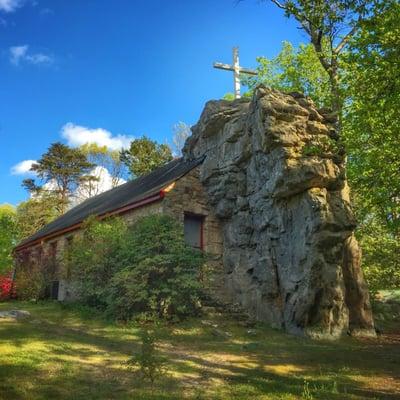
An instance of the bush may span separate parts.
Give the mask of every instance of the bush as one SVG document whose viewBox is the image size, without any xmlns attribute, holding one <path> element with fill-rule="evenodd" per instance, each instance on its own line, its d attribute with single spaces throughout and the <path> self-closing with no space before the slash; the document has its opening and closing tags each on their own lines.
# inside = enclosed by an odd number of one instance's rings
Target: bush
<svg viewBox="0 0 400 400">
<path fill-rule="evenodd" d="M 129 245 L 125 247 L 124 259 L 126 263 L 122 269 L 116 273 L 111 282 L 111 291 L 109 300 L 110 310 L 121 319 L 128 319 L 138 312 L 152 311 L 161 318 L 178 317 L 196 314 L 200 305 L 200 296 L 202 288 L 199 278 L 206 257 L 201 251 L 193 249 L 185 244 L 182 225 L 171 217 L 163 215 L 153 215 L 140 219 L 130 232 Z"/>
<path fill-rule="evenodd" d="M 141 347 L 139 352 L 129 359 L 127 363 L 129 367 L 138 367 L 143 379 L 148 379 L 153 385 L 155 380 L 166 373 L 166 366 L 167 358 L 158 353 L 157 348 L 157 342 L 160 337 L 160 323 L 155 319 L 151 324 L 142 321 L 142 326 L 140 331 Z"/>
<path fill-rule="evenodd" d="M 12 275 L 11 273 L 9 274 L 0 276 L 0 299 L 1 301 L 15 297 L 13 281 L 12 280 Z"/>
<path fill-rule="evenodd" d="M 35 264 L 31 264 L 24 266 L 20 266 L 17 270 L 14 283 L 15 289 L 16 297 L 21 300 L 38 300 L 44 298 L 45 294 L 46 286 L 48 286 L 49 281 L 46 277 L 46 273 L 44 269 L 39 266 Z"/>
<path fill-rule="evenodd" d="M 125 222 L 117 217 L 101 222 L 91 219 L 85 223 L 82 234 L 76 237 L 64 255 L 64 261 L 66 278 L 75 282 L 78 295 L 83 303 L 101 309 L 118 319 L 128 320 L 138 313 L 151 312 L 163 318 L 178 317 L 195 314 L 199 310 L 202 285 L 199 279 L 205 259 L 203 252 L 191 248 L 185 244 L 182 225 L 169 216 L 161 215 L 146 216 L 136 222 L 133 228 L 127 229 Z"/>
<path fill-rule="evenodd" d="M 93 217 L 89 217 L 84 223 L 81 234 L 76 235 L 63 255 L 63 274 L 65 279 L 72 282 L 75 290 L 80 300 L 85 304 L 103 310 L 107 309 L 110 286 L 110 281 L 115 274 L 122 266 L 119 255 L 127 239 L 127 227 L 124 221 L 119 218 L 110 218 L 101 222 Z"/>
</svg>

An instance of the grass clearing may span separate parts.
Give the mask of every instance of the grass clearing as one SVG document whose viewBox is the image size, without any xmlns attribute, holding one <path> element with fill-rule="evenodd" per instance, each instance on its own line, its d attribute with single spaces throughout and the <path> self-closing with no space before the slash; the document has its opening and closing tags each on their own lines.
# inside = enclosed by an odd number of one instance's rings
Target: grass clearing
<svg viewBox="0 0 400 400">
<path fill-rule="evenodd" d="M 225 315 L 215 313 L 166 327 L 163 331 L 160 350 L 168 359 L 168 373 L 157 381 L 154 387 L 140 380 L 135 372 L 128 370 L 125 363 L 139 348 L 138 328 L 135 324 L 121 325 L 105 320 L 91 310 L 62 305 L 56 302 L 14 302 L 0 304 L 0 310 L 21 309 L 29 311 L 32 318 L 22 321 L 0 319 L 0 400 L 80 399 L 191 399 L 195 400 L 218 399 L 279 399 L 283 400 L 302 399 L 400 399 L 400 356 L 399 323 L 386 334 L 377 339 L 361 340 L 346 338 L 338 342 L 315 342 L 277 332 L 261 324 L 251 329 L 241 326 Z"/>
</svg>

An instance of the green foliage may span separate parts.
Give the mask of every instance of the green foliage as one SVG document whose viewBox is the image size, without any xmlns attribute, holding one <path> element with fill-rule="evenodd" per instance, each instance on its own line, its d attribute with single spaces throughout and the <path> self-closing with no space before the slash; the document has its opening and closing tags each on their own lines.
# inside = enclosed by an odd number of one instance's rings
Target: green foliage
<svg viewBox="0 0 400 400">
<path fill-rule="evenodd" d="M 302 395 L 302 397 L 301 398 L 305 400 L 313 400 L 314 398 L 314 396 L 313 396 L 309 386 L 309 382 L 306 380 L 304 380 Z"/>
<path fill-rule="evenodd" d="M 112 187 L 116 187 L 120 182 L 121 179 L 125 178 L 127 173 L 125 164 L 121 161 L 120 156 L 120 152 L 116 150 L 112 150 L 105 146 L 100 146 L 95 143 L 89 143 L 80 147 L 81 152 L 86 155 L 87 159 L 91 164 L 102 167 L 108 171 L 111 177 L 111 181 Z"/>
<path fill-rule="evenodd" d="M 348 175 L 354 197 L 356 214 L 360 224 L 358 235 L 363 251 L 364 269 L 369 285 L 374 290 L 399 287 L 400 283 L 399 273 L 400 267 L 400 156 L 399 135 L 400 117 L 398 112 L 400 105 L 400 45 L 400 4 L 396 1 L 392 1 L 377 2 L 371 12 L 371 16 L 361 22 L 361 29 L 352 40 L 345 58 L 346 73 L 344 74 L 345 92 L 348 99 L 345 109 L 343 136 L 349 155 L 348 160 Z"/>
<path fill-rule="evenodd" d="M 128 320 L 138 313 L 145 312 L 152 312 L 163 318 L 178 317 L 196 313 L 199 306 L 200 293 L 202 288 L 198 278 L 205 260 L 204 254 L 187 246 L 184 241 L 182 226 L 171 217 L 160 215 L 153 215 L 138 220 L 132 229 L 128 230 L 123 220 L 114 218 L 100 222 L 93 219 L 87 221 L 81 235 L 76 236 L 64 255 L 64 268 L 66 277 L 74 282 L 79 295 L 84 303 L 98 308 L 119 319 Z"/>
<path fill-rule="evenodd" d="M 63 271 L 65 278 L 72 281 L 79 297 L 84 304 L 103 310 L 107 308 L 110 289 L 110 281 L 112 278 L 121 267 L 121 261 L 119 256 L 123 247 L 127 244 L 127 227 L 124 221 L 119 218 L 112 218 L 102 221 L 98 221 L 95 217 L 91 217 L 85 221 L 81 233 L 75 236 L 63 255 Z"/>
<path fill-rule="evenodd" d="M 12 248 L 16 245 L 17 237 L 17 231 L 16 212 L 14 207 L 8 204 L 2 204 L 0 207 L 0 275 L 11 270 L 13 262 L 12 259 Z"/>
<path fill-rule="evenodd" d="M 235 100 L 235 95 L 232 93 L 226 93 L 223 97 L 224 100 L 231 101 Z M 244 79 L 243 80 L 244 82 Z"/>
<path fill-rule="evenodd" d="M 21 300 L 34 300 L 36 301 L 44 298 L 46 286 L 47 286 L 49 282 L 42 268 L 35 265 L 29 265 L 29 267 L 23 268 L 19 268 L 16 274 L 14 283 L 15 287 L 16 293 L 17 298 Z"/>
<path fill-rule="evenodd" d="M 286 16 L 295 18 L 300 25 L 301 29 L 307 34 L 318 58 L 320 64 L 329 76 L 329 85 L 330 105 L 334 113 L 341 117 L 343 100 L 341 93 L 340 81 L 341 69 L 341 62 L 340 58 L 341 54 L 348 44 L 349 40 L 359 27 L 359 22 L 369 11 L 370 6 L 373 2 L 370 0 L 343 0 L 321 1 L 297 0 L 270 0 L 284 11 Z"/>
<path fill-rule="evenodd" d="M 195 314 L 200 304 L 199 300 L 202 286 L 198 278 L 205 260 L 205 256 L 201 251 L 193 249 L 185 244 L 182 226 L 171 217 L 163 215 L 152 215 L 141 219 L 133 226 L 129 240 L 129 245 L 125 249 L 124 259 L 126 263 L 122 269 L 112 278 L 111 308 L 113 313 L 124 319 L 128 319 L 136 312 L 151 311 L 160 317 L 165 318 Z"/>
<path fill-rule="evenodd" d="M 129 367 L 138 367 L 142 376 L 142 379 L 146 379 L 150 381 L 153 386 L 156 379 L 166 374 L 166 366 L 167 358 L 159 353 L 157 349 L 157 343 L 160 338 L 160 322 L 155 318 L 150 324 L 147 320 L 143 322 L 139 333 L 140 343 L 140 352 L 129 359 L 127 363 Z"/>
<path fill-rule="evenodd" d="M 31 179 L 23 181 L 23 184 L 29 191 L 38 194 L 44 190 L 53 194 L 60 200 L 56 205 L 61 213 L 64 213 L 68 204 L 68 197 L 83 179 L 87 179 L 87 175 L 89 171 L 94 165 L 87 161 L 86 155 L 80 149 L 71 148 L 61 143 L 53 143 L 37 162 L 32 165 L 31 171 L 35 172 L 40 179 L 44 184 L 48 183 L 47 187 L 40 185 L 36 185 L 35 181 Z"/>
<path fill-rule="evenodd" d="M 28 237 L 53 220 L 60 215 L 59 207 L 57 205 L 59 201 L 58 197 L 44 192 L 40 197 L 34 197 L 26 201 L 19 204 L 16 210 L 16 226 L 18 239 L 21 240 Z"/>
<path fill-rule="evenodd" d="M 328 154 L 332 156 L 338 155 L 342 150 L 342 146 L 335 140 L 327 136 L 317 136 L 309 143 L 305 145 L 302 149 L 302 154 L 305 156 L 322 156 Z"/>
<path fill-rule="evenodd" d="M 321 155 L 322 151 L 322 150 L 319 146 L 312 144 L 311 144 L 303 147 L 302 152 L 303 155 L 308 156 L 316 156 Z"/>
<path fill-rule="evenodd" d="M 132 141 L 129 149 L 122 150 L 120 156 L 122 161 L 128 168 L 131 174 L 134 178 L 146 175 L 158 167 L 172 160 L 173 159 L 171 150 L 169 146 L 165 144 L 159 144 L 155 141 L 150 140 L 147 136 L 143 136 L 140 138 Z"/>
<path fill-rule="evenodd" d="M 367 280 L 370 289 L 375 293 L 379 290 L 383 289 L 398 289 L 400 286 L 400 270 L 399 266 L 400 252 L 400 241 L 389 231 L 385 225 L 379 225 L 376 220 L 364 221 L 359 228 L 357 234 L 363 253 L 363 266 L 364 274 Z"/>
<path fill-rule="evenodd" d="M 300 44 L 296 50 L 290 42 L 283 42 L 282 50 L 275 58 L 269 59 L 265 57 L 258 57 L 257 76 L 248 78 L 243 78 L 241 82 L 250 88 L 249 94 L 253 92 L 255 87 L 259 84 L 263 84 L 270 87 L 288 92 L 301 92 L 312 98 L 316 103 L 320 107 L 324 106 L 328 107 L 332 104 L 329 89 L 329 76 L 320 63 L 317 55 L 312 45 Z"/>
<path fill-rule="evenodd" d="M 344 137 L 350 155 L 348 165 L 349 177 L 357 198 L 358 214 L 361 219 L 377 219 L 380 225 L 385 225 L 398 241 L 400 237 L 400 155 L 399 136 L 400 116 L 398 111 L 400 106 L 400 45 L 400 4 L 396 1 L 387 1 L 376 6 L 372 17 L 362 22 L 362 29 L 353 40 L 346 60 L 348 72 L 345 76 L 348 96 L 351 100 L 346 110 Z"/>
</svg>

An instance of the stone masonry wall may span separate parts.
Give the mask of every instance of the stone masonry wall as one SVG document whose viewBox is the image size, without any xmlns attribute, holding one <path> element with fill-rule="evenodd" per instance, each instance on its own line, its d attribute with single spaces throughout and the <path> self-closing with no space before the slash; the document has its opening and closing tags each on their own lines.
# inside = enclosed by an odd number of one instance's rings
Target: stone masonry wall
<svg viewBox="0 0 400 400">
<path fill-rule="evenodd" d="M 375 335 L 368 293 L 360 266 L 360 251 L 353 234 L 355 223 L 349 201 L 345 170 L 345 157 L 334 128 L 332 117 L 317 110 L 311 100 L 299 94 L 286 94 L 260 86 L 251 100 L 241 99 L 231 102 L 222 100 L 208 102 L 184 149 L 184 155 L 188 159 L 206 156 L 200 168 L 200 179 L 207 191 L 213 211 L 222 223 L 225 290 L 232 301 L 239 302 L 252 316 L 292 333 L 318 338 L 336 338 L 349 330 L 354 334 Z"/>
<path fill-rule="evenodd" d="M 206 286 L 209 290 L 212 296 L 221 300 L 225 300 L 224 280 L 224 276 L 222 264 L 222 255 L 223 249 L 221 225 L 220 221 L 215 215 L 213 211 L 206 191 L 204 187 L 200 182 L 200 167 L 197 167 L 191 171 L 172 185 L 171 190 L 167 190 L 162 204 L 164 213 L 172 216 L 183 223 L 185 213 L 198 215 L 203 217 L 203 242 L 204 251 L 208 254 L 210 271 L 204 279 L 207 279 Z"/>
</svg>

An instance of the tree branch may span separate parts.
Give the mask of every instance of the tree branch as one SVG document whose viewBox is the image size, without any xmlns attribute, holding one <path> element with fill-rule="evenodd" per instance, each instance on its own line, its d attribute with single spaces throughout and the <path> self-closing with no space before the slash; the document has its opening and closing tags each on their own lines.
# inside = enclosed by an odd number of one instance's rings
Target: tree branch
<svg viewBox="0 0 400 400">
<path fill-rule="evenodd" d="M 286 7 L 277 0 L 271 0 L 271 2 L 278 6 L 280 8 L 284 10 L 286 10 Z"/>
<path fill-rule="evenodd" d="M 345 35 L 341 41 L 337 46 L 334 50 L 333 48 L 334 53 L 339 54 L 340 52 L 357 30 L 358 28 L 358 26 L 356 25 Z"/>
</svg>

